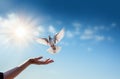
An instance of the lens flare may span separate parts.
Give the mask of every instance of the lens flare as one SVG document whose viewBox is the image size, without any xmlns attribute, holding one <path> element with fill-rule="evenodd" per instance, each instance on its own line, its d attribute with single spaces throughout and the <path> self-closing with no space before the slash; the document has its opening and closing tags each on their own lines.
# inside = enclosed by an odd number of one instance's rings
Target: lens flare
<svg viewBox="0 0 120 79">
<path fill-rule="evenodd" d="M 9 14 L 7 18 L 2 18 L 2 20 L 0 20 L 0 39 L 1 37 L 3 42 L 4 41 L 5 44 L 12 44 L 12 45 L 14 44 L 15 46 L 19 46 L 23 47 L 27 45 L 31 42 L 33 41 L 33 39 L 39 35 L 39 31 L 37 26 L 37 22 L 34 20 L 32 19 L 34 18 L 20 16 L 20 15 L 13 14 Z M 1 42 L 1 39 L 0 40 Z"/>
<path fill-rule="evenodd" d="M 22 27 L 17 27 L 19 28 L 15 29 L 15 33 L 16 37 L 21 38 L 25 37 L 26 35 L 27 37 L 27 29 L 26 29 Z"/>
</svg>

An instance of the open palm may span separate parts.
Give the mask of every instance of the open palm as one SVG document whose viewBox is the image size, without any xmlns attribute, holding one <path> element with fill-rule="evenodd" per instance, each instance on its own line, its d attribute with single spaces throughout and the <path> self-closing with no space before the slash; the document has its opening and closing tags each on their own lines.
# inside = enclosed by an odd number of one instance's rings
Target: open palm
<svg viewBox="0 0 120 79">
<path fill-rule="evenodd" d="M 30 61 L 30 65 L 31 64 L 43 65 L 48 64 L 54 62 L 54 61 L 50 59 L 42 60 L 40 60 L 44 57 L 36 57 L 38 58 L 33 58 L 28 61 Z"/>
</svg>

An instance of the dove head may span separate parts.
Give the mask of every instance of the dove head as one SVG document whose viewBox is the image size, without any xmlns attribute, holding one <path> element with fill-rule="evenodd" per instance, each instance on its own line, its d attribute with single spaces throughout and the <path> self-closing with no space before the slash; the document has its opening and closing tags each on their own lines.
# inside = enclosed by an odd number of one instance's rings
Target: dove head
<svg viewBox="0 0 120 79">
<path fill-rule="evenodd" d="M 53 40 L 52 39 L 50 35 L 48 37 L 49 41 Z"/>
</svg>

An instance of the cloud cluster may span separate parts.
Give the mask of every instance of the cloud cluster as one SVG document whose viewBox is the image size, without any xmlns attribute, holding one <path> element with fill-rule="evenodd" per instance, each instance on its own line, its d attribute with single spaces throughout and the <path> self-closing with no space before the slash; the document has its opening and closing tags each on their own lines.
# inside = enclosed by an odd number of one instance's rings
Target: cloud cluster
<svg viewBox="0 0 120 79">
<path fill-rule="evenodd" d="M 80 40 L 85 40 L 89 41 L 87 40 L 94 41 L 106 41 L 104 40 L 111 41 L 113 38 L 111 36 L 107 36 L 104 34 L 108 32 L 107 31 L 111 30 L 112 28 L 116 26 L 116 23 L 112 23 L 109 27 L 106 27 L 102 25 L 103 26 L 99 26 L 87 27 L 87 25 L 84 29 L 82 25 L 83 24 L 78 23 L 74 23 L 71 25 L 75 28 L 71 30 L 67 30 L 66 32 L 68 33 L 66 33 L 67 37 L 72 38 L 73 37 L 77 37 L 75 38 L 79 37 Z"/>
<path fill-rule="evenodd" d="M 101 41 L 105 40 L 105 36 L 103 35 L 98 35 L 95 30 L 89 29 L 85 29 L 81 36 L 80 37 L 81 40 L 92 40 Z"/>
</svg>

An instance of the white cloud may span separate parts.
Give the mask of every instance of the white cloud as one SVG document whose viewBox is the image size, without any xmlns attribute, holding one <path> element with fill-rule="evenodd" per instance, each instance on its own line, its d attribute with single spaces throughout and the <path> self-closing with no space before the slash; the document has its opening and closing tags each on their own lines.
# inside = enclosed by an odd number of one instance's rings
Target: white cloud
<svg viewBox="0 0 120 79">
<path fill-rule="evenodd" d="M 117 24 L 115 23 L 110 24 L 112 25 L 105 26 L 103 25 L 99 26 L 95 26 L 94 29 L 96 31 L 109 31 L 116 27 Z"/>
<path fill-rule="evenodd" d="M 43 26 L 40 26 L 37 28 L 40 33 L 44 33 L 45 32 L 45 28 L 44 30 Z"/>
<path fill-rule="evenodd" d="M 95 38 L 97 41 L 102 41 L 106 38 L 104 36 L 100 36 L 96 35 Z"/>
<path fill-rule="evenodd" d="M 33 33 L 37 36 L 41 35 L 46 32 L 45 31 L 45 30 L 43 26 L 39 26 L 35 29 L 37 30 Z"/>
<path fill-rule="evenodd" d="M 96 30 L 99 30 L 99 28 L 100 27 L 96 26 L 95 25 L 94 30 L 98 31 Z"/>
<path fill-rule="evenodd" d="M 67 37 L 71 38 L 75 35 L 70 31 L 67 31 L 66 33 Z"/>
<path fill-rule="evenodd" d="M 75 30 L 75 35 L 80 35 L 80 31 L 79 30 Z"/>
<path fill-rule="evenodd" d="M 10 18 L 16 18 L 17 17 L 15 13 L 11 13 L 7 15 L 9 19 Z"/>
<path fill-rule="evenodd" d="M 117 24 L 116 23 L 112 23 L 111 25 L 112 27 L 116 27 Z"/>
<path fill-rule="evenodd" d="M 110 26 L 105 28 L 108 32 L 109 31 L 116 27 L 117 24 L 116 23 L 112 23 Z"/>
<path fill-rule="evenodd" d="M 89 29 L 85 29 L 84 34 L 87 35 L 93 35 L 94 34 L 94 30 Z"/>
<path fill-rule="evenodd" d="M 94 31 L 90 29 L 85 29 L 83 33 L 80 37 L 80 39 L 85 40 L 89 40 L 94 38 Z"/>
<path fill-rule="evenodd" d="M 82 25 L 80 23 L 76 22 L 72 24 L 74 25 L 72 26 L 76 27 L 80 27 Z"/>
<path fill-rule="evenodd" d="M 19 18 L 18 18 L 16 14 L 12 13 L 11 13 L 9 14 L 8 14 L 6 18 L 0 17 L 0 27 L 12 27 L 18 24 L 19 23 L 17 23 Z"/>
<path fill-rule="evenodd" d="M 3 22 L 3 18 L 1 16 L 0 19 L 0 28 Z"/>
<path fill-rule="evenodd" d="M 105 28 L 105 26 L 100 26 L 99 28 L 100 30 L 104 30 Z"/>
<path fill-rule="evenodd" d="M 107 40 L 111 41 L 115 41 L 114 40 L 113 38 L 109 36 L 108 38 L 107 36 Z"/>
<path fill-rule="evenodd" d="M 91 35 L 82 35 L 81 34 L 80 39 L 84 40 L 88 40 L 93 39 L 93 36 Z"/>
<path fill-rule="evenodd" d="M 80 30 L 81 24 L 77 22 L 75 22 L 71 25 L 73 25 L 75 29 L 74 33 L 76 34 L 74 35 L 79 35 L 80 34 Z"/>
<path fill-rule="evenodd" d="M 105 40 L 105 38 L 102 34 L 101 36 L 96 34 L 96 30 L 95 32 L 94 29 L 85 29 L 83 33 L 80 37 L 81 40 L 94 40 L 101 41 Z M 97 30 L 97 27 L 96 28 Z"/>
<path fill-rule="evenodd" d="M 2 19 L 2 17 L 0 17 L 0 22 Z"/>
<path fill-rule="evenodd" d="M 106 27 L 102 25 L 103 26 L 95 26 L 94 29 L 96 31 L 101 30 L 105 30 L 106 28 Z"/>
<path fill-rule="evenodd" d="M 49 32 L 52 33 L 56 33 L 56 30 L 51 24 L 48 29 Z"/>
</svg>

